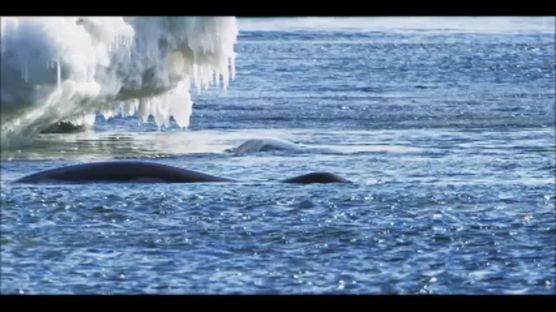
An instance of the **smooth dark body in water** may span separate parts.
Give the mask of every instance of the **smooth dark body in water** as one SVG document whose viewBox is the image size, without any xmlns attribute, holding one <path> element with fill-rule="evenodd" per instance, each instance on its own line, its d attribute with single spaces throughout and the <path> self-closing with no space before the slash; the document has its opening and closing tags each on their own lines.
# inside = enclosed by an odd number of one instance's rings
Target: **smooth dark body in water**
<svg viewBox="0 0 556 312">
<path fill-rule="evenodd" d="M 122 161 L 120 162 L 102 162 L 96 163 L 75 165 L 43 171 L 22 178 L 15 181 L 15 183 L 45 183 L 68 182 L 80 183 L 91 182 L 164 183 L 183 183 L 206 182 L 235 182 L 236 180 L 228 179 L 193 171 L 156 163 Z M 317 183 L 349 183 L 349 181 L 331 173 L 321 172 L 316 172 L 280 181 L 280 182 L 306 184 Z"/>
</svg>

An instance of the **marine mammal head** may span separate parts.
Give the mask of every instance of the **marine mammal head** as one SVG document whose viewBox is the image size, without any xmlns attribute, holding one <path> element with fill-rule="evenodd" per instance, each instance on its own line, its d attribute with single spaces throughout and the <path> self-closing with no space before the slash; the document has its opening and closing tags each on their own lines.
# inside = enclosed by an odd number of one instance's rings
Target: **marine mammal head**
<svg viewBox="0 0 556 312">
<path fill-rule="evenodd" d="M 237 154 L 241 154 L 261 152 L 276 151 L 285 151 L 298 152 L 303 150 L 303 146 L 298 145 L 294 143 L 288 141 L 277 139 L 250 139 L 235 148 L 229 149 L 228 148 L 227 152 L 232 152 Z"/>
<path fill-rule="evenodd" d="M 352 182 L 337 175 L 327 172 L 315 172 L 299 176 L 284 180 L 281 182 L 288 183 L 310 184 L 315 183 L 352 183 Z"/>
</svg>

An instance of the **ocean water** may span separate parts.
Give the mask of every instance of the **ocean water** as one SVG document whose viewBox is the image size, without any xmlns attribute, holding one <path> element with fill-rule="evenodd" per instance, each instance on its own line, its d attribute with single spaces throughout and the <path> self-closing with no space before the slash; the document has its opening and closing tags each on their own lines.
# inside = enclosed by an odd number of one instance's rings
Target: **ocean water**
<svg viewBox="0 0 556 312">
<path fill-rule="evenodd" d="M 2 151 L 1 175 L 0 290 L 2 294 L 552 294 L 556 293 L 555 34 L 532 29 L 526 32 L 488 31 L 411 27 L 398 31 L 332 27 L 284 27 L 277 21 L 241 20 L 237 47 L 236 78 L 225 92 L 216 88 L 192 96 L 195 103 L 189 129 L 180 129 L 176 124 L 159 130 L 153 120 L 144 124 L 131 117 L 98 118 L 92 131 L 40 135 L 32 146 Z M 38 171 L 66 165 L 109 159 L 145 160 L 237 179 L 241 183 L 36 185 L 12 184 L 15 179 Z M 237 154 L 225 151 L 250 139 L 284 139 L 304 146 L 328 149 L 272 151 Z M 292 185 L 276 181 L 313 171 L 331 171 L 356 183 Z"/>
</svg>

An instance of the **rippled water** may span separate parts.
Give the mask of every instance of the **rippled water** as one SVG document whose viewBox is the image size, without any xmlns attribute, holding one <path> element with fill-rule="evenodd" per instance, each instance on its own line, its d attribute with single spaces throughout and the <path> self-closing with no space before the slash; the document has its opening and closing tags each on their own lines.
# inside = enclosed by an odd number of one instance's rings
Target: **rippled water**
<svg viewBox="0 0 556 312">
<path fill-rule="evenodd" d="M 198 95 L 189 131 L 172 128 L 158 132 L 154 124 L 138 124 L 136 120 L 117 118 L 105 121 L 99 116 L 93 132 L 42 135 L 33 146 L 14 151 L 3 151 L 1 167 L 1 293 L 249 293 L 389 293 L 555 294 L 556 223 L 555 219 L 554 38 L 552 34 L 467 34 L 355 32 L 347 30 L 297 31 L 243 31 L 238 42 L 237 77 L 226 94 L 216 90 Z M 64 165 L 113 158 L 142 159 L 243 180 L 239 183 L 170 185 L 158 184 L 21 185 L 9 183 L 24 175 Z M 331 148 L 338 153 L 296 153 L 280 151 L 236 155 L 224 151 L 252 138 L 279 138 L 306 145 Z M 334 172 L 355 182 L 349 185 L 288 185 L 274 181 L 317 170 Z"/>
</svg>

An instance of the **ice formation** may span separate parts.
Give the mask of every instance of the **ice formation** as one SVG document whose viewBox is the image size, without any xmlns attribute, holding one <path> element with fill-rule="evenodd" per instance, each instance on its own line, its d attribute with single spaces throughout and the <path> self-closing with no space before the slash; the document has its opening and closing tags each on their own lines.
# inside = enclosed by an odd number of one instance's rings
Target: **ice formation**
<svg viewBox="0 0 556 312">
<path fill-rule="evenodd" d="M 192 105 L 190 90 L 192 86 L 202 90 L 219 83 L 225 88 L 234 75 L 234 47 L 238 33 L 235 17 L 2 17 L 1 22 L 1 77 L 2 147 L 8 147 L 20 144 L 42 130 L 59 121 L 70 121 L 77 124 L 92 124 L 96 113 L 101 112 L 106 117 L 117 115 L 137 115 L 142 121 L 152 115 L 159 126 L 168 125 L 171 116 L 181 128 L 188 126 Z"/>
</svg>

